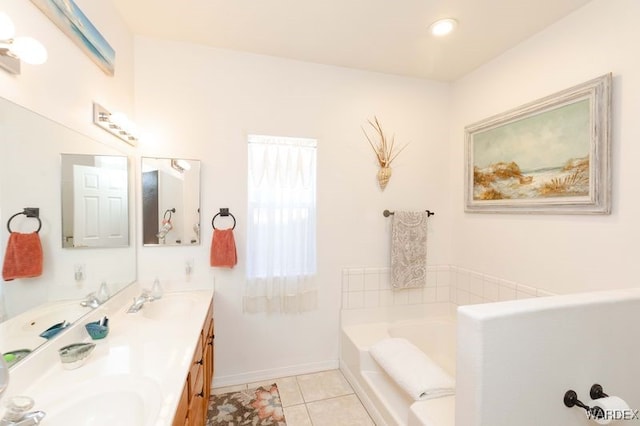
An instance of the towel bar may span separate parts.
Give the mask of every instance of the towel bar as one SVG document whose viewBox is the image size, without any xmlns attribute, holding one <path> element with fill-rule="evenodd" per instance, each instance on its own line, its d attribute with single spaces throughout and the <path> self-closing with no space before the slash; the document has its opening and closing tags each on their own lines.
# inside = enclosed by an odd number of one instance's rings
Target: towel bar
<svg viewBox="0 0 640 426">
<path fill-rule="evenodd" d="M 11 221 L 17 216 L 23 214 L 29 218 L 34 218 L 38 220 L 39 226 L 35 232 L 38 233 L 41 229 L 42 225 L 42 221 L 39 217 L 39 208 L 26 207 L 22 211 L 15 214 L 10 217 L 7 223 L 7 228 L 10 234 L 12 231 L 10 225 Z"/>
<path fill-rule="evenodd" d="M 384 210 L 383 212 L 383 216 L 385 217 L 389 217 L 390 215 L 394 215 L 394 212 L 388 210 Z M 430 211 L 431 210 L 426 210 L 427 216 L 428 217 L 435 215 L 435 213 Z"/>
<path fill-rule="evenodd" d="M 214 230 L 217 229 L 214 224 L 216 217 L 220 216 L 224 217 L 229 216 L 233 219 L 233 225 L 231 229 L 235 229 L 236 224 L 236 220 L 233 214 L 230 213 L 228 208 L 220 208 L 220 209 L 219 213 L 215 214 L 212 219 L 211 223 Z"/>
</svg>

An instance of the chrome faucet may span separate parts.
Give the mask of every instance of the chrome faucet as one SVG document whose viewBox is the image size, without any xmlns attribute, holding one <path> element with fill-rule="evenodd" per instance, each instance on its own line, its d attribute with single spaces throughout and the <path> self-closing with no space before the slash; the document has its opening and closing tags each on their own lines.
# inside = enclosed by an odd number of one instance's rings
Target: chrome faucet
<svg viewBox="0 0 640 426">
<path fill-rule="evenodd" d="M 33 399 L 25 396 L 17 396 L 10 399 L 4 416 L 0 421 L 0 426 L 31 426 L 38 425 L 47 414 L 42 411 L 27 412 L 33 407 L 34 403 Z M 0 398 L 8 385 L 9 379 L 9 371 L 3 357 L 0 355 Z"/>
<path fill-rule="evenodd" d="M 80 303 L 81 306 L 85 307 L 96 308 L 101 304 L 98 298 L 95 293 L 92 292 L 87 295 Z"/>
<path fill-rule="evenodd" d="M 144 290 L 140 296 L 134 298 L 132 305 L 128 308 L 127 313 L 135 313 L 139 311 L 143 307 L 145 303 L 150 302 L 156 300 L 148 290 Z"/>
<path fill-rule="evenodd" d="M 25 396 L 16 396 L 11 399 L 7 405 L 7 410 L 1 420 L 0 418 L 0 426 L 31 426 L 38 425 L 46 415 L 46 413 L 42 411 L 28 411 L 33 407 L 34 403 L 33 399 Z"/>
</svg>

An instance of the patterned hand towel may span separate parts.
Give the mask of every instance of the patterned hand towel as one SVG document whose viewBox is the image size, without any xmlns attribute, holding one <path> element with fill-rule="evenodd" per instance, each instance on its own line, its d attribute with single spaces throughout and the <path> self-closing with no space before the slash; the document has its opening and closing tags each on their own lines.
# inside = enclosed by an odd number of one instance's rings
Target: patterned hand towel
<svg viewBox="0 0 640 426">
<path fill-rule="evenodd" d="M 214 229 L 212 239 L 210 255 L 210 263 L 212 267 L 224 267 L 233 268 L 237 263 L 237 254 L 234 236 L 232 229 Z"/>
<path fill-rule="evenodd" d="M 391 263 L 391 281 L 394 288 L 411 288 L 425 286 L 426 280 L 427 223 L 427 212 L 395 212 L 392 224 Z"/>
<path fill-rule="evenodd" d="M 16 232 L 11 232 L 5 254 L 2 273 L 4 281 L 10 281 L 19 278 L 28 278 L 40 276 L 43 270 L 43 254 L 41 242 L 38 233 L 34 232 L 25 234 Z"/>
</svg>

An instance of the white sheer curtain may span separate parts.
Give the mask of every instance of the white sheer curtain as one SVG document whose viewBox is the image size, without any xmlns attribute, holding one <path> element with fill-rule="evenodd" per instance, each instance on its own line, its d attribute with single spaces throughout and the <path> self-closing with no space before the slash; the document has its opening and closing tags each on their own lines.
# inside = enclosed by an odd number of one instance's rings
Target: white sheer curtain
<svg viewBox="0 0 640 426">
<path fill-rule="evenodd" d="M 247 241 L 247 281 L 245 289 L 243 308 L 245 312 L 284 312 L 288 313 L 308 311 L 317 308 L 317 291 L 315 283 L 316 265 L 316 140 L 312 139 L 250 135 L 248 142 L 248 218 Z"/>
</svg>

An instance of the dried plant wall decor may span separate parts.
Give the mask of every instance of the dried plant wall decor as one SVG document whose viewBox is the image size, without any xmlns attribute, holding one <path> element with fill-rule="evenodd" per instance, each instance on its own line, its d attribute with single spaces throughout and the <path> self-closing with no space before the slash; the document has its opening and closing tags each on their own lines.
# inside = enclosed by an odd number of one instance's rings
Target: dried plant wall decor
<svg viewBox="0 0 640 426">
<path fill-rule="evenodd" d="M 373 121 L 368 120 L 368 124 L 373 128 L 375 135 L 371 138 L 363 126 L 362 130 L 365 136 L 376 156 L 379 167 L 377 175 L 378 182 L 381 190 L 384 190 L 392 174 L 391 163 L 408 144 L 406 144 L 394 152 L 395 144 L 395 136 L 392 136 L 390 142 L 384 133 L 378 119 L 374 116 Z"/>
</svg>

